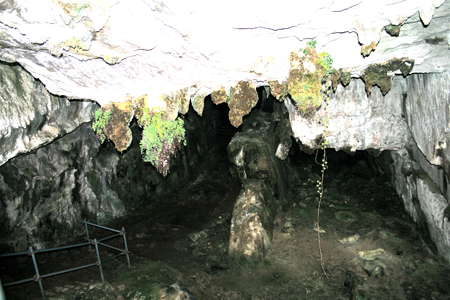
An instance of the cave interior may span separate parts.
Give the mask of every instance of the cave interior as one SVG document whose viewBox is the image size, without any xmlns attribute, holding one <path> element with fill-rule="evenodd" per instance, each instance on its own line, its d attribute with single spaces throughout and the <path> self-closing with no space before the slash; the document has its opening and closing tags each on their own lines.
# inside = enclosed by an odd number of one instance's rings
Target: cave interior
<svg viewBox="0 0 450 300">
<path fill-rule="evenodd" d="M 259 101 L 237 129 L 231 125 L 228 117 L 229 109 L 226 104 L 215 105 L 209 96 L 205 98 L 203 115 L 199 116 L 191 107 L 184 116 L 187 144 L 174 156 L 168 176 L 160 175 L 151 164 L 142 162 L 138 139 L 142 132 L 135 119 L 130 124 L 134 138 L 130 148 L 119 154 L 111 141 L 99 144 L 90 124 L 84 124 L 73 132 L 33 151 L 10 160 L 0 168 L 2 205 L 6 207 L 6 197 L 22 197 L 20 212 L 24 214 L 45 208 L 32 233 L 11 228 L 5 223 L 2 227 L 1 249 L 3 253 L 16 251 L 34 243 L 38 249 L 80 242 L 85 239 L 81 220 L 86 219 L 116 228 L 126 227 L 132 267 L 128 270 L 124 257 L 103 249 L 103 268 L 108 284 L 100 284 L 97 270 L 88 269 L 44 279 L 46 294 L 85 297 L 111 297 L 117 293 L 132 297 L 138 292 L 149 295 L 165 285 L 175 290 L 181 286 L 179 293 L 199 295 L 200 299 L 212 299 L 218 295 L 224 299 L 246 299 L 256 294 L 269 295 L 270 299 L 326 299 L 339 295 L 340 299 L 354 299 L 354 295 L 364 295 L 373 300 L 388 294 L 413 299 L 433 295 L 434 299 L 443 299 L 449 295 L 448 264 L 440 257 L 425 224 L 415 222 L 407 213 L 391 182 L 389 151 L 370 149 L 357 151 L 326 149 L 310 150 L 287 133 L 291 144 L 283 160 L 274 157 L 276 143 L 271 133 L 289 130 L 282 121 L 288 119 L 285 107 L 262 87 L 257 89 Z M 269 241 L 257 241 L 260 253 L 250 258 L 233 255 L 231 231 L 237 231 L 239 220 L 234 220 L 239 200 L 250 185 L 263 195 L 258 214 L 266 214 L 258 222 L 267 230 Z M 88 247 L 38 255 L 40 272 L 48 273 L 92 262 L 96 255 Z M 80 182 L 80 176 L 87 176 L 91 186 L 103 193 L 115 193 L 122 202 L 119 206 L 121 216 L 101 215 L 102 206 L 92 210 L 83 198 L 86 188 Z M 28 256 L 5 259 L 1 265 L 2 281 L 7 282 L 33 275 L 34 270 Z M 5 289 L 9 300 L 40 296 L 39 287 L 33 283 Z M 69 190 L 72 208 L 57 206 L 54 194 L 62 195 Z M 56 214 L 70 211 L 77 216 L 66 225 Z M 94 228 L 90 234 L 103 238 L 106 232 Z M 234 139 L 240 150 L 240 156 L 230 145 Z M 121 240 L 111 242 L 116 247 L 121 247 Z M 27 217 L 23 217 L 21 226 L 27 226 Z M 84 170 L 80 164 L 89 164 L 89 170 Z M 261 184 L 269 188 L 254 188 Z"/>
</svg>

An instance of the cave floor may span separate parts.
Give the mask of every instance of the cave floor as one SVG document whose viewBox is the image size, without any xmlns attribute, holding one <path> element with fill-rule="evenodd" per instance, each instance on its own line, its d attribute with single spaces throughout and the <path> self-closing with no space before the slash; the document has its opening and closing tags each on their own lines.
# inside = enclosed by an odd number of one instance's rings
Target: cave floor
<svg viewBox="0 0 450 300">
<path fill-rule="evenodd" d="M 245 263 L 229 262 L 226 255 L 233 202 L 239 192 L 239 184 L 225 173 L 228 167 L 225 160 L 205 167 L 194 180 L 178 190 L 169 192 L 158 202 L 123 220 L 118 220 L 116 226 L 126 226 L 132 265 L 131 271 L 127 269 L 123 257 L 114 257 L 103 252 L 106 283 L 100 284 L 98 271 L 94 269 L 81 271 L 44 280 L 48 295 L 53 299 L 160 299 L 158 294 L 162 287 L 176 283 L 185 288 L 197 299 L 426 299 L 450 299 L 449 266 L 434 254 L 431 244 L 421 237 L 416 227 L 403 211 L 402 204 L 384 177 L 371 171 L 365 161 L 355 159 L 345 167 L 331 160 L 325 182 L 325 196 L 323 200 L 319 227 L 317 223 L 317 199 L 316 182 L 320 175 L 320 169 L 312 158 L 291 160 L 298 172 L 298 184 L 291 186 L 290 200 L 276 217 L 272 248 L 263 263 Z M 45 267 L 52 270 L 92 262 L 94 254 L 85 250 L 78 250 L 45 258 Z M 36 283 L 9 290 L 9 299 L 40 299 Z M 317 231 L 319 231 L 323 256 L 323 270 L 321 266 Z M 165 299 L 185 299 L 174 297 Z"/>
</svg>

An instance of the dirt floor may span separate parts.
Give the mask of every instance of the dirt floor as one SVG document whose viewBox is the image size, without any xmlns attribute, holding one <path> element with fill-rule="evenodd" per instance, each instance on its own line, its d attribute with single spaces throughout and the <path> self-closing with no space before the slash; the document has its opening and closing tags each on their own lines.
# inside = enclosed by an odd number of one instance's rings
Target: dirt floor
<svg viewBox="0 0 450 300">
<path fill-rule="evenodd" d="M 230 262 L 227 257 L 229 228 L 234 200 L 239 192 L 239 183 L 226 175 L 228 166 L 225 160 L 203 170 L 195 180 L 176 191 L 169 191 L 164 199 L 145 208 L 133 216 L 116 222 L 113 227 L 126 227 L 131 255 L 132 269 L 128 270 L 123 257 L 116 257 L 102 249 L 106 283 L 101 283 L 98 269 L 93 268 L 47 279 L 43 282 L 50 299 L 161 299 L 249 299 L 253 300 L 272 299 L 450 299 L 450 266 L 435 255 L 432 245 L 423 237 L 403 211 L 401 201 L 394 193 L 385 177 L 372 171 L 365 160 L 334 157 L 330 157 L 319 226 L 317 222 L 317 197 L 316 182 L 320 174 L 320 167 L 314 163 L 314 157 L 303 156 L 291 161 L 298 171 L 298 184 L 291 186 L 291 200 L 276 217 L 272 248 L 264 262 L 258 263 Z M 95 261 L 95 253 L 84 249 L 39 256 L 42 273 Z M 7 299 L 39 299 L 39 290 L 36 283 L 7 289 Z M 8 268 L 7 279 L 24 277 L 24 272 L 33 273 L 25 258 L 2 266 L 2 273 Z M 319 230 L 324 263 L 322 269 L 318 244 Z M 112 244 L 121 247 L 119 239 Z"/>
</svg>

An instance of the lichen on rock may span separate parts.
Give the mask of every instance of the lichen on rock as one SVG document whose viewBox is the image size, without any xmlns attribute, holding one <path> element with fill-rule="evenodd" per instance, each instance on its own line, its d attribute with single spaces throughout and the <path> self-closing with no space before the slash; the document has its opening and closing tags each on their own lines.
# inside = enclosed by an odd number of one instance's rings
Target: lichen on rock
<svg viewBox="0 0 450 300">
<path fill-rule="evenodd" d="M 314 44 L 311 44 L 300 53 L 291 52 L 290 57 L 290 68 L 287 85 L 288 91 L 292 99 L 294 100 L 299 111 L 305 115 L 310 115 L 318 109 L 321 105 L 323 100 L 322 92 L 322 84 L 328 75 L 329 76 L 332 70 L 332 59 L 326 52 L 318 53 L 314 47 Z"/>
<path fill-rule="evenodd" d="M 283 97 L 287 95 L 287 86 L 286 82 L 280 83 L 280 82 L 276 80 L 271 80 L 273 81 L 269 81 L 268 84 L 270 88 L 271 93 L 277 100 L 282 101 L 283 101 Z"/>
<path fill-rule="evenodd" d="M 134 115 L 134 111 L 133 106 L 131 100 L 126 102 L 113 103 L 110 105 L 106 105 L 104 108 L 105 111 L 109 111 L 111 116 L 103 131 L 108 139 L 114 143 L 115 147 L 119 152 L 123 152 L 125 150 L 130 146 L 132 139 L 132 134 L 129 125 Z"/>
<path fill-rule="evenodd" d="M 367 94 L 370 95 L 373 86 L 377 85 L 380 89 L 383 95 L 387 94 L 391 88 L 391 78 L 395 71 L 400 71 L 405 78 L 411 71 L 414 65 L 414 60 L 406 58 L 396 58 L 388 61 L 384 63 L 371 65 L 366 69 L 361 77 L 364 80 Z"/>
<path fill-rule="evenodd" d="M 363 45 L 361 48 L 361 55 L 364 57 L 370 56 L 371 52 L 375 51 L 376 48 L 378 44 L 379 43 L 374 41 L 367 45 Z"/>
<path fill-rule="evenodd" d="M 193 108 L 197 113 L 200 116 L 202 116 L 204 107 L 204 102 L 205 96 L 203 95 L 196 95 L 192 98 L 191 103 Z"/>
<path fill-rule="evenodd" d="M 395 25 L 391 24 L 384 27 L 385 31 L 390 35 L 396 37 L 400 35 L 401 25 Z"/>
<path fill-rule="evenodd" d="M 250 82 L 240 81 L 235 87 L 231 88 L 231 96 L 228 105 L 230 109 L 229 116 L 230 123 L 234 126 L 238 127 L 242 124 L 242 120 L 243 116 L 247 115 L 256 104 L 258 100 L 258 96 L 255 88 Z"/>
<path fill-rule="evenodd" d="M 344 87 L 349 85 L 351 80 L 351 76 L 350 72 L 347 72 L 341 69 L 337 70 L 336 70 L 331 73 L 330 77 L 332 85 L 333 91 L 336 91 L 336 89 L 339 83 Z"/>
<path fill-rule="evenodd" d="M 213 103 L 217 105 L 223 103 L 227 103 L 229 99 L 229 96 L 225 89 L 223 87 L 218 90 L 212 92 L 211 95 L 211 99 Z"/>
<path fill-rule="evenodd" d="M 178 90 L 170 95 L 166 95 L 162 96 L 163 100 L 166 104 L 165 114 L 167 118 L 171 120 L 175 120 L 180 112 L 182 115 L 187 113 L 189 108 L 190 98 L 188 94 L 188 88 L 184 88 Z"/>
</svg>

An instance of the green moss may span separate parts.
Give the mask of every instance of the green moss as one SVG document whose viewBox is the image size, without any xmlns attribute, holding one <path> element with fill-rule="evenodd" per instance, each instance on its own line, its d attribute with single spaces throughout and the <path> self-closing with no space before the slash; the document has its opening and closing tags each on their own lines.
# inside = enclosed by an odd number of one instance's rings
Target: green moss
<svg viewBox="0 0 450 300">
<path fill-rule="evenodd" d="M 315 49 L 317 44 L 318 43 L 314 40 L 312 40 L 307 43 L 307 48 L 310 48 Z"/>
<path fill-rule="evenodd" d="M 333 71 L 332 66 L 333 61 L 330 55 L 324 52 L 318 54 L 315 48 L 315 44 L 312 40 L 302 52 L 303 55 L 299 55 L 298 53 L 292 52 L 290 56 L 290 66 L 291 64 L 287 85 L 287 90 L 291 97 L 296 103 L 298 110 L 304 115 L 310 115 L 316 111 L 321 105 L 323 101 L 322 88 L 322 83 L 328 80 Z"/>
<path fill-rule="evenodd" d="M 333 91 L 335 91 L 337 87 L 337 86 L 340 82 L 342 86 L 346 86 L 350 83 L 351 79 L 351 75 L 350 72 L 346 72 L 341 69 L 337 70 L 332 70 L 330 73 L 330 77 L 332 84 Z"/>
<path fill-rule="evenodd" d="M 385 31 L 390 35 L 395 37 L 399 36 L 401 27 L 400 25 L 393 25 L 391 24 L 384 27 Z"/>
<path fill-rule="evenodd" d="M 148 108 L 144 108 L 144 111 L 139 123 L 144 129 L 140 143 L 141 153 L 142 153 L 144 162 L 150 162 L 164 177 L 168 174 L 170 166 L 170 160 L 171 158 L 181 146 L 186 144 L 185 136 L 184 121 L 181 119 L 177 119 L 172 121 L 164 119 L 162 113 L 149 113 Z"/>
<path fill-rule="evenodd" d="M 319 58 L 318 62 L 320 66 L 324 69 L 327 74 L 331 74 L 330 73 L 332 70 L 333 59 L 331 57 L 328 53 L 324 52 L 323 52 L 319 54 Z"/>
<path fill-rule="evenodd" d="M 350 72 L 345 72 L 341 70 L 340 75 L 341 73 L 340 80 L 341 84 L 344 86 L 350 85 L 349 84 L 351 80 L 351 76 Z"/>
<path fill-rule="evenodd" d="M 414 65 L 414 60 L 403 58 L 399 59 L 395 58 L 388 61 L 384 63 L 371 65 L 363 72 L 362 79 L 364 80 L 367 94 L 370 94 L 373 86 L 378 86 L 384 96 L 388 93 L 391 88 L 391 78 L 390 73 L 400 70 L 403 76 L 407 76 L 411 71 Z"/>
<path fill-rule="evenodd" d="M 92 128 L 94 132 L 95 132 L 101 143 L 105 142 L 106 136 L 106 135 L 104 131 L 111 117 L 111 111 L 104 111 L 104 110 L 100 108 L 95 111 L 94 117 L 94 121 L 92 124 Z"/>
</svg>

